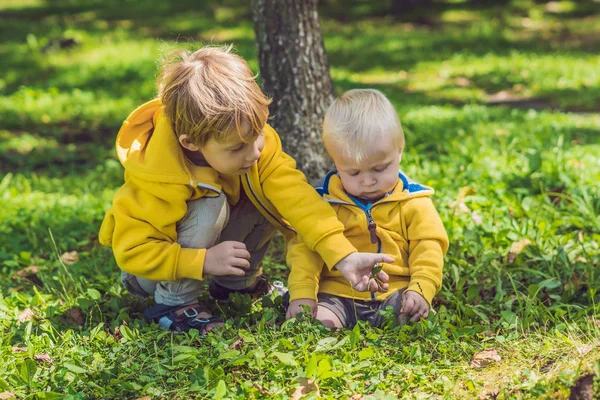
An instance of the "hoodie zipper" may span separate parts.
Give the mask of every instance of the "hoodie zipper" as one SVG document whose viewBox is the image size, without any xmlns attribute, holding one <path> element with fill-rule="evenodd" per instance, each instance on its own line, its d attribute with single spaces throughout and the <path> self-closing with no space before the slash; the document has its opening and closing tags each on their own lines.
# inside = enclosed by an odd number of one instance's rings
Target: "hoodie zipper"
<svg viewBox="0 0 600 400">
<path fill-rule="evenodd" d="M 280 219 L 275 216 L 262 202 L 258 196 L 257 196 L 252 187 L 248 174 L 246 173 L 245 175 L 246 181 L 252 195 L 257 202 L 262 207 L 264 211 L 276 221 L 283 227 L 293 232 L 295 232 L 295 230 L 291 227 L 287 225 L 280 221 Z M 243 190 L 243 185 L 242 188 Z"/>
</svg>

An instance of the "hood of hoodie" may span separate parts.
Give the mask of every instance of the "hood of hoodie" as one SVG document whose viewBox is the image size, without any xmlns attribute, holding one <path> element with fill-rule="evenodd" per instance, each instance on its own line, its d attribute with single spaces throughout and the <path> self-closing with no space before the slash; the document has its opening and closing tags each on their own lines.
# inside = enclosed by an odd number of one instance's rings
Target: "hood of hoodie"
<svg viewBox="0 0 600 400">
<path fill-rule="evenodd" d="M 127 117 L 117 135 L 116 146 L 117 155 L 127 174 L 142 180 L 155 183 L 179 184 L 202 188 L 218 192 L 222 189 L 218 172 L 207 166 L 196 166 L 187 159 L 171 125 L 169 118 L 164 115 L 162 103 L 158 98 L 140 106 Z"/>
<path fill-rule="evenodd" d="M 413 181 L 409 178 L 401 171 L 398 172 L 398 183 L 385 197 L 374 203 L 376 204 L 381 203 L 406 201 L 412 198 L 423 197 L 430 197 L 434 194 L 434 190 L 430 187 L 422 185 Z M 350 205 L 354 206 L 355 202 L 349 196 L 344 189 L 340 177 L 335 170 L 329 173 L 314 184 L 316 190 L 324 199 L 331 203 L 335 204 Z"/>
</svg>

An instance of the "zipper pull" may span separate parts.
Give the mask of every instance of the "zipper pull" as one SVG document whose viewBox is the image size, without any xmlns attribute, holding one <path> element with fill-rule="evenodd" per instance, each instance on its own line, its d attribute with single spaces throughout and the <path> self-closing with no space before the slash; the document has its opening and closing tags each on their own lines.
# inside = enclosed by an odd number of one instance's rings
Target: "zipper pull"
<svg viewBox="0 0 600 400">
<path fill-rule="evenodd" d="M 368 220 L 368 229 L 370 233 L 370 239 L 371 243 L 375 244 L 378 243 L 378 238 L 376 232 L 376 228 L 377 226 L 372 217 L 371 214 L 370 209 L 367 214 Z"/>
</svg>

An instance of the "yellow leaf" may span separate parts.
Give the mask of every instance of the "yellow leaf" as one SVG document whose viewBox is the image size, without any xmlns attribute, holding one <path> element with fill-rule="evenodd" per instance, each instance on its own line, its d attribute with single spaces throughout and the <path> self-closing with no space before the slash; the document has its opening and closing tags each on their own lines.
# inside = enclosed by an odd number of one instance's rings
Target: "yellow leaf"
<svg viewBox="0 0 600 400">
<path fill-rule="evenodd" d="M 316 397 L 321 397 L 319 388 L 316 383 L 312 380 L 305 377 L 298 378 L 299 384 L 291 396 L 291 400 L 297 400 L 310 394 L 314 392 L 316 393 Z"/>
<path fill-rule="evenodd" d="M 73 251 L 69 252 L 66 252 L 61 255 L 61 258 L 62 262 L 66 265 L 70 265 L 75 263 L 80 260 L 79 259 L 77 251 Z"/>
<path fill-rule="evenodd" d="M 501 358 L 495 349 L 489 349 L 475 354 L 470 364 L 471 368 L 482 368 L 494 363 L 500 362 Z"/>
</svg>

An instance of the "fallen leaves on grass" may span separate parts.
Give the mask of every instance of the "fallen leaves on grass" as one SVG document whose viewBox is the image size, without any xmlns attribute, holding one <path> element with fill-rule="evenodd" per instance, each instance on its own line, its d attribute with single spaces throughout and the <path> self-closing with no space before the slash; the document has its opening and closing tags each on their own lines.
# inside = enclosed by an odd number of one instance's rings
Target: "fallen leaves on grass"
<svg viewBox="0 0 600 400">
<path fill-rule="evenodd" d="M 14 393 L 14 392 L 9 391 L 5 391 L 0 393 L 0 400 L 12 399 L 16 397 Z"/>
<path fill-rule="evenodd" d="M 240 350 L 242 346 L 244 343 L 244 339 L 241 337 L 240 337 L 229 346 L 229 349 L 238 350 Z"/>
<path fill-rule="evenodd" d="M 312 380 L 305 377 L 298 378 L 299 385 L 295 389 L 295 390 L 291 396 L 291 400 L 297 400 L 310 394 L 315 392 L 316 397 L 320 397 L 320 391 L 316 383 Z"/>
<path fill-rule="evenodd" d="M 464 187 L 460 189 L 456 200 L 450 203 L 450 208 L 459 212 L 471 213 L 471 211 L 464 201 L 465 198 L 476 193 L 474 189 L 470 187 Z"/>
<path fill-rule="evenodd" d="M 62 261 L 65 265 L 71 265 L 79 261 L 78 251 L 70 251 L 72 252 L 67 252 L 63 253 L 60 257 Z"/>
<path fill-rule="evenodd" d="M 11 277 L 14 279 L 19 278 L 23 278 L 29 280 L 37 286 L 41 288 L 44 286 L 42 281 L 38 278 L 37 274 L 40 272 L 40 267 L 36 266 L 29 266 L 17 272 Z"/>
<path fill-rule="evenodd" d="M 12 352 L 15 353 L 22 353 L 27 351 L 27 348 L 23 347 L 19 344 L 20 345 L 14 346 L 12 348 Z"/>
<path fill-rule="evenodd" d="M 21 312 L 18 317 L 18 319 L 20 322 L 24 322 L 33 320 L 34 318 L 35 313 L 34 312 L 31 308 L 27 308 Z"/>
<path fill-rule="evenodd" d="M 49 355 L 45 353 L 39 353 L 41 354 L 34 355 L 34 360 L 41 361 L 46 363 L 53 364 L 53 362 Z"/>
<path fill-rule="evenodd" d="M 472 359 L 470 365 L 473 368 L 482 368 L 494 363 L 500 362 L 501 358 L 495 349 L 489 349 L 475 354 Z"/>
<path fill-rule="evenodd" d="M 508 263 L 510 264 L 514 262 L 519 254 L 525 249 L 525 247 L 532 243 L 530 240 L 525 238 L 517 242 L 513 242 L 510 248 L 507 258 Z"/>
<path fill-rule="evenodd" d="M 255 382 L 253 382 L 252 385 L 254 387 L 258 390 L 259 390 L 261 394 L 267 394 L 270 396 L 272 396 L 272 393 L 268 390 L 262 386 Z"/>
<path fill-rule="evenodd" d="M 65 312 L 62 318 L 63 322 L 70 323 L 78 325 L 83 325 L 85 322 L 85 318 L 80 308 L 78 307 L 72 307 L 65 311 Z"/>
</svg>

